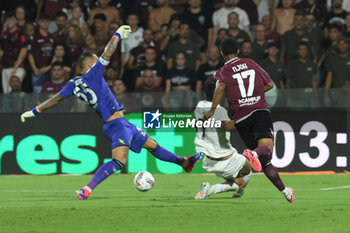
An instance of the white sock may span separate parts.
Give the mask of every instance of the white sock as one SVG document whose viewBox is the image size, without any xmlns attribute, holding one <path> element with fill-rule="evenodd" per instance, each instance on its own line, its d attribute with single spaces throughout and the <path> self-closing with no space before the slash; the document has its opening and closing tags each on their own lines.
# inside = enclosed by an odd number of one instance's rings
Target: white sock
<svg viewBox="0 0 350 233">
<path fill-rule="evenodd" d="M 91 188 L 87 186 L 83 187 L 88 190 L 90 192 L 92 192 Z"/>
<path fill-rule="evenodd" d="M 248 175 L 243 176 L 243 180 L 244 180 L 246 186 L 249 182 L 252 174 L 252 170 Z"/>
<path fill-rule="evenodd" d="M 251 154 L 257 158 L 259 158 L 258 154 L 256 154 L 258 153 L 253 150 L 250 150 Z"/>
<path fill-rule="evenodd" d="M 230 191 L 236 191 L 240 188 L 239 187 L 237 184 L 229 182 L 222 182 L 224 183 L 219 183 L 211 186 L 208 191 L 208 196 L 214 194 Z"/>
<path fill-rule="evenodd" d="M 286 187 L 285 188 L 282 192 L 285 196 L 290 194 L 290 190 Z"/>
</svg>

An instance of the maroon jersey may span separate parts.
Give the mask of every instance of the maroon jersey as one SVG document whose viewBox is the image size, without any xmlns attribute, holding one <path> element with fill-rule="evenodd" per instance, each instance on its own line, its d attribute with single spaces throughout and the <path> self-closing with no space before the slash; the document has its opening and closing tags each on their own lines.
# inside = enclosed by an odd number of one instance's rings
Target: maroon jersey
<svg viewBox="0 0 350 233">
<path fill-rule="evenodd" d="M 56 83 L 54 82 L 50 79 L 51 80 L 48 80 L 43 84 L 42 93 L 57 93 L 67 84 L 67 80 L 65 79 L 61 82 L 60 83 Z"/>
<path fill-rule="evenodd" d="M 8 30 L 2 33 L 1 36 L 0 43 L 1 41 L 1 49 L 2 47 L 4 53 L 2 58 L 3 62 L 3 67 L 6 68 L 10 68 L 14 66 L 16 62 L 21 49 L 22 48 L 27 46 L 27 42 L 26 38 L 19 27 L 18 27 L 14 33 L 10 33 Z M 20 67 L 24 68 L 23 62 L 20 66 Z"/>
<path fill-rule="evenodd" d="M 243 58 L 238 58 L 236 57 L 226 62 L 224 66 L 215 73 L 215 77 L 218 81 L 226 84 L 226 97 L 234 116 L 234 119 L 237 123 L 245 119 L 253 112 L 257 110 L 267 110 L 267 104 L 265 98 L 264 86 L 272 81 L 266 71 L 251 59 Z"/>
<path fill-rule="evenodd" d="M 43 36 L 38 32 L 40 31 L 36 31 L 30 46 L 29 53 L 33 55 L 35 63 L 38 69 L 48 64 L 52 54 L 54 40 L 50 34 L 47 35 L 49 36 Z"/>
<path fill-rule="evenodd" d="M 73 62 L 77 62 L 79 58 L 79 57 L 83 51 L 85 45 L 83 44 L 85 43 L 69 43 L 67 46 L 69 55 L 71 59 Z"/>
</svg>

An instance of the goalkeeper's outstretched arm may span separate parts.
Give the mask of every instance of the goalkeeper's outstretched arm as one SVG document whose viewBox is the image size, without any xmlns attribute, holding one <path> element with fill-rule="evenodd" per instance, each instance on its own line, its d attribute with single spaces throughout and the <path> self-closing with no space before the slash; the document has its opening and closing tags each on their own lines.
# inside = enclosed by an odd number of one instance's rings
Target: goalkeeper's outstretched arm
<svg viewBox="0 0 350 233">
<path fill-rule="evenodd" d="M 23 113 L 21 116 L 21 121 L 24 123 L 26 119 L 26 118 L 30 118 L 35 116 L 39 113 L 56 105 L 63 100 L 63 97 L 59 94 L 61 93 L 58 93 L 56 94 L 47 100 L 42 103 L 31 110 Z"/>
<path fill-rule="evenodd" d="M 124 25 L 118 28 L 118 29 L 106 46 L 102 56 L 103 59 L 109 61 L 110 59 L 114 53 L 117 47 L 117 46 L 121 39 L 125 39 L 131 33 L 131 29 L 129 25 Z"/>
</svg>

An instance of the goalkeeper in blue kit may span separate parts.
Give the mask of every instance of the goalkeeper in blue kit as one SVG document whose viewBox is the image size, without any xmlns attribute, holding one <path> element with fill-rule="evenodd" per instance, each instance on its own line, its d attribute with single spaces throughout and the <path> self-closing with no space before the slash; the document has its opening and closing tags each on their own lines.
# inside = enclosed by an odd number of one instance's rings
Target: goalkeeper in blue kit
<svg viewBox="0 0 350 233">
<path fill-rule="evenodd" d="M 111 57 L 115 51 L 120 40 L 127 38 L 131 31 L 130 26 L 122 25 L 116 32 L 106 46 L 104 51 L 100 58 L 89 52 L 84 52 L 79 59 L 79 65 L 83 73 L 81 76 L 77 76 L 71 79 L 62 90 L 51 98 L 42 103 L 31 110 L 26 112 L 21 115 L 21 121 L 24 123 L 27 118 L 33 117 L 45 110 L 52 107 L 68 97 L 74 95 L 95 109 L 97 114 L 101 117 L 104 123 L 103 130 L 108 139 L 112 142 L 112 161 L 106 163 L 100 166 L 88 184 L 82 188 L 76 191 L 79 199 L 84 200 L 91 196 L 92 190 L 100 183 L 115 172 L 125 167 L 127 162 L 129 149 L 137 153 L 141 152 L 141 148 L 145 148 L 156 157 L 161 160 L 175 163 L 183 167 L 186 172 L 190 172 L 201 157 L 203 153 L 198 153 L 192 156 L 183 157 L 174 154 L 162 147 L 145 132 L 141 129 L 125 120 L 122 106 L 113 95 L 103 77 L 103 72 L 105 68 L 109 63 Z"/>
</svg>

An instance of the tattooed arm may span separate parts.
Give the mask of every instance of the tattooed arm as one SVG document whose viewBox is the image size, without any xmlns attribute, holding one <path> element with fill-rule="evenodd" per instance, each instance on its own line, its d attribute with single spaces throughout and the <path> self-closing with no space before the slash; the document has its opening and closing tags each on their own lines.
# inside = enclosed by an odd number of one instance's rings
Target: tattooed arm
<svg viewBox="0 0 350 233">
<path fill-rule="evenodd" d="M 56 105 L 64 99 L 60 94 L 59 92 L 52 97 L 34 108 L 31 110 L 26 112 L 21 115 L 21 121 L 24 123 L 26 119 L 26 118 L 30 118 L 35 116 L 39 113 Z"/>
<path fill-rule="evenodd" d="M 106 46 L 104 51 L 102 55 L 102 58 L 107 61 L 109 61 L 116 49 L 119 41 L 122 39 L 125 39 L 131 33 L 131 29 L 129 25 L 124 25 L 118 28 L 118 29 Z"/>
</svg>

